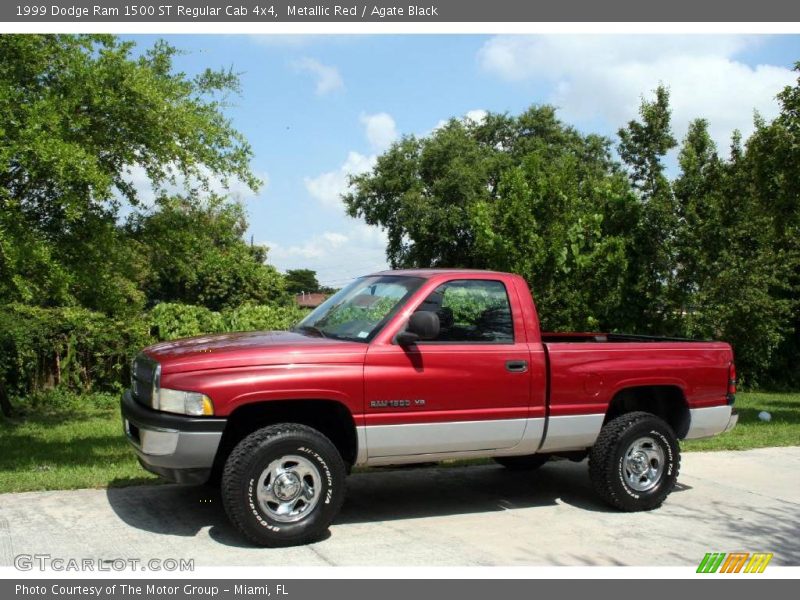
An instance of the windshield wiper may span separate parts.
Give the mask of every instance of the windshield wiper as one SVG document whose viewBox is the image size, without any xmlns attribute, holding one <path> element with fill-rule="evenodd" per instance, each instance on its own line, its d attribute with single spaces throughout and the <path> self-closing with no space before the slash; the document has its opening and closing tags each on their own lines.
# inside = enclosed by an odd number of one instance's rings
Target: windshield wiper
<svg viewBox="0 0 800 600">
<path fill-rule="evenodd" d="M 303 325 L 295 328 L 295 330 L 309 332 L 317 334 L 320 337 L 325 338 L 329 337 L 323 330 L 313 325 Z"/>
</svg>

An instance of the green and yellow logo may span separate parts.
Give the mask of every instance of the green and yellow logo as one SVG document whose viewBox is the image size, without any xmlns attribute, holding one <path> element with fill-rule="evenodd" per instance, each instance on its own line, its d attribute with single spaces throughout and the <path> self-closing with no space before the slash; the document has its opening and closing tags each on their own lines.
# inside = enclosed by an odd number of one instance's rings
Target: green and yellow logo
<svg viewBox="0 0 800 600">
<path fill-rule="evenodd" d="M 769 563 L 773 557 L 773 553 L 757 553 L 738 552 L 734 553 L 707 553 L 701 561 L 697 569 L 696 573 L 763 573 Z"/>
</svg>

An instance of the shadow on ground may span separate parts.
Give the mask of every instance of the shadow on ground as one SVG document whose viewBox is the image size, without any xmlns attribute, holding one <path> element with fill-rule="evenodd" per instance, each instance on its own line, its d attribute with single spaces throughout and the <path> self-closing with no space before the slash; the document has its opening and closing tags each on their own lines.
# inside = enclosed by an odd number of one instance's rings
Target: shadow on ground
<svg viewBox="0 0 800 600">
<path fill-rule="evenodd" d="M 585 463 L 580 464 L 558 461 L 531 473 L 512 472 L 498 466 L 489 465 L 443 468 L 374 469 L 351 475 L 347 481 L 347 497 L 342 510 L 332 526 L 332 536 L 338 524 L 363 523 L 489 512 L 554 505 L 557 501 L 590 511 L 609 512 L 608 508 L 598 500 L 590 486 Z M 107 493 L 109 504 L 119 518 L 129 525 L 142 530 L 165 535 L 194 536 L 202 529 L 210 527 L 209 534 L 215 541 L 229 546 L 246 547 L 250 546 L 227 521 L 218 490 L 208 486 L 163 485 L 121 488 L 113 482 Z"/>
<path fill-rule="evenodd" d="M 353 474 L 348 479 L 347 499 L 329 534 L 335 540 L 338 525 L 387 522 L 453 515 L 489 514 L 507 510 L 544 508 L 562 504 L 596 515 L 598 521 L 606 521 L 610 532 L 629 518 L 622 514 L 618 520 L 598 498 L 590 485 L 586 463 L 555 461 L 532 473 L 511 472 L 494 464 L 444 468 L 438 467 L 370 470 Z M 757 491 L 713 495 L 706 500 L 682 495 L 690 486 L 678 484 L 671 502 L 661 510 L 628 517 L 641 526 L 650 523 L 658 535 L 658 553 L 666 553 L 675 564 L 693 563 L 703 557 L 683 556 L 687 540 L 697 542 L 695 532 L 701 531 L 710 551 L 774 552 L 773 564 L 800 565 L 798 504 L 769 497 L 761 498 Z M 252 547 L 229 523 L 222 507 L 218 490 L 206 486 L 192 487 L 162 485 L 107 489 L 107 498 L 116 515 L 131 527 L 161 535 L 194 536 L 205 528 L 216 543 L 231 547 Z M 590 556 L 547 556 L 547 564 L 595 564 Z M 726 547 L 716 548 L 722 539 Z M 536 519 L 535 511 L 527 514 Z"/>
</svg>

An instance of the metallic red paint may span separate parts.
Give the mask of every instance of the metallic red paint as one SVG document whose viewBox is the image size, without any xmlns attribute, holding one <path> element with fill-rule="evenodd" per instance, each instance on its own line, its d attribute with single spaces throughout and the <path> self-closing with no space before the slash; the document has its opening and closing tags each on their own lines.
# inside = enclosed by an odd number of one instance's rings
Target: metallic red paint
<svg viewBox="0 0 800 600">
<path fill-rule="evenodd" d="M 604 334 L 558 334 L 560 339 L 575 337 L 575 342 L 542 343 L 537 312 L 526 282 L 517 275 L 487 271 L 431 269 L 387 272 L 383 274 L 411 275 L 428 279 L 370 343 L 346 342 L 286 332 L 253 332 L 200 337 L 157 344 L 144 351 L 162 365 L 161 386 L 201 392 L 212 398 L 217 416 L 226 416 L 245 404 L 272 400 L 321 399 L 342 403 L 354 416 L 358 425 L 372 425 L 530 418 L 552 416 L 604 413 L 613 397 L 622 389 L 637 386 L 667 385 L 679 387 L 691 408 L 725 405 L 732 354 L 729 344 L 714 342 L 635 341 L 617 342 L 588 341 Z M 515 340 L 513 344 L 421 344 L 404 348 L 392 341 L 415 309 L 437 286 L 454 279 L 498 280 L 506 286 L 512 309 Z M 370 408 L 370 400 L 412 400 L 408 408 Z M 509 372 L 504 365 L 510 360 L 529 362 L 527 372 Z"/>
</svg>

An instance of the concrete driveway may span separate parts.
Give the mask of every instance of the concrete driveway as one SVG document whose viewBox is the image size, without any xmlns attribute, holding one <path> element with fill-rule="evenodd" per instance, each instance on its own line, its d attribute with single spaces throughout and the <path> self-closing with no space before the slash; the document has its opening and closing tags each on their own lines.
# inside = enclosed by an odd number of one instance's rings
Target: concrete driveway
<svg viewBox="0 0 800 600">
<path fill-rule="evenodd" d="M 12 565 L 13 555 L 44 553 L 64 558 L 194 558 L 196 565 L 672 565 L 696 565 L 706 552 L 759 551 L 775 553 L 773 564 L 800 565 L 800 447 L 746 451 L 684 454 L 679 486 L 661 509 L 648 513 L 626 514 L 613 511 L 598 501 L 591 489 L 585 463 L 552 462 L 533 474 L 515 474 L 497 466 L 379 470 L 350 476 L 346 504 L 326 539 L 309 546 L 281 549 L 260 549 L 246 543 L 227 522 L 217 494 L 209 489 L 168 485 L 96 490 L 60 491 L 0 495 L 0 565 Z"/>
</svg>

